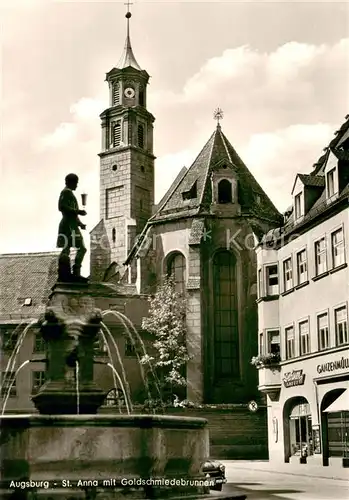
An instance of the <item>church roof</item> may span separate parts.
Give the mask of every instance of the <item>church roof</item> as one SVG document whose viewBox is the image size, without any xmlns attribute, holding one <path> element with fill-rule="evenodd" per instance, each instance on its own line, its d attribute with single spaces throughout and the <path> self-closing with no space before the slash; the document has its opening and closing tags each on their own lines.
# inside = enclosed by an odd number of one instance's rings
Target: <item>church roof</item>
<svg viewBox="0 0 349 500">
<path fill-rule="evenodd" d="M 188 170 L 179 178 L 176 186 L 172 186 L 168 193 L 157 207 L 157 211 L 150 220 L 171 219 L 175 217 L 190 216 L 201 214 L 209 214 L 212 201 L 211 184 L 211 175 L 216 169 L 229 168 L 233 170 L 238 181 L 239 201 L 242 213 L 275 221 L 281 219 L 278 211 L 251 173 L 243 162 L 218 125 L 216 129 Z"/>
<path fill-rule="evenodd" d="M 127 21 L 127 32 L 124 49 L 123 53 L 116 67 L 118 69 L 123 69 L 129 67 L 142 71 L 142 70 L 135 58 L 132 48 L 131 44 L 129 26 L 129 20 L 132 14 L 128 12 L 126 15 Z"/>
</svg>

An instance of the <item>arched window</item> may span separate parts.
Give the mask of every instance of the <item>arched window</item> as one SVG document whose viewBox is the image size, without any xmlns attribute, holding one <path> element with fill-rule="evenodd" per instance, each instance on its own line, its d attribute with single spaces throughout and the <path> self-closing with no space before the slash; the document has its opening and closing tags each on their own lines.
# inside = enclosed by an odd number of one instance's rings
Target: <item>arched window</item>
<svg viewBox="0 0 349 500">
<path fill-rule="evenodd" d="M 113 388 L 108 393 L 105 400 L 105 404 L 106 406 L 110 406 L 117 407 L 119 402 L 120 404 L 124 404 L 124 397 L 122 392 L 121 389 L 117 389 Z"/>
<path fill-rule="evenodd" d="M 214 343 L 215 373 L 216 379 L 229 378 L 238 378 L 240 373 L 239 366 L 238 318 L 236 268 L 235 258 L 229 251 L 223 250 L 215 254 L 213 262 L 214 302 Z"/>
<path fill-rule="evenodd" d="M 144 129 L 143 125 L 139 124 L 138 127 L 138 147 L 143 149 L 144 147 Z"/>
<path fill-rule="evenodd" d="M 232 201 L 232 187 L 231 182 L 226 179 L 222 179 L 218 184 L 218 203 L 222 204 L 227 203 L 231 203 Z"/>
<path fill-rule="evenodd" d="M 121 139 L 121 125 L 120 121 L 119 121 L 115 123 L 113 129 L 113 146 L 116 147 L 120 145 Z"/>
<path fill-rule="evenodd" d="M 174 280 L 176 292 L 177 291 L 181 293 L 185 292 L 186 272 L 186 261 L 184 256 L 181 252 L 177 252 L 170 255 L 167 262 L 167 275 L 172 277 Z"/>
</svg>

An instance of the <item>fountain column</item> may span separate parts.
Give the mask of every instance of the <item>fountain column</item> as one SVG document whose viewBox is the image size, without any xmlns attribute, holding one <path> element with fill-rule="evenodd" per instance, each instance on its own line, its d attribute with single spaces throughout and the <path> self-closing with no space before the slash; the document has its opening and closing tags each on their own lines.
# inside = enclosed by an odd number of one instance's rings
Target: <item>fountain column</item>
<svg viewBox="0 0 349 500">
<path fill-rule="evenodd" d="M 107 395 L 95 385 L 93 378 L 93 353 L 94 341 L 99 330 L 102 319 L 101 313 L 98 309 L 80 307 L 80 311 L 65 307 L 64 295 L 53 294 L 44 315 L 39 321 L 41 333 L 47 345 L 47 381 L 33 398 L 33 402 L 41 414 L 95 414 Z"/>
</svg>

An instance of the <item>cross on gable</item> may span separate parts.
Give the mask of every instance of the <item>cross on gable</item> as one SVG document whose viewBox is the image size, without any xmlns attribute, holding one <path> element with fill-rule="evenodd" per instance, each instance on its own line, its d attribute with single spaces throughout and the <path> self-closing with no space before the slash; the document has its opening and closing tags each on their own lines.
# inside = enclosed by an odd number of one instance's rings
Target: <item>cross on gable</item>
<svg viewBox="0 0 349 500">
<path fill-rule="evenodd" d="M 130 5 L 133 5 L 133 2 L 129 2 L 131 1 L 129 0 L 123 4 L 127 6 L 127 10 L 129 13 L 130 7 Z"/>
</svg>

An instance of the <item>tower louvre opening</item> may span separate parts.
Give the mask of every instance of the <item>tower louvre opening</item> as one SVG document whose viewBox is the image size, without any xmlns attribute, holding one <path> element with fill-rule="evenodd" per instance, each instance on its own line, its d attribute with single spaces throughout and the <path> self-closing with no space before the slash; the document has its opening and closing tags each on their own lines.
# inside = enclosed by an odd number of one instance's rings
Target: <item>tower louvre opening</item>
<svg viewBox="0 0 349 500">
<path fill-rule="evenodd" d="M 138 147 L 142 148 L 143 150 L 144 146 L 144 128 L 142 124 L 138 125 Z"/>
<path fill-rule="evenodd" d="M 113 85 L 113 105 L 121 104 L 120 103 L 120 86 L 119 82 L 115 82 Z"/>
<path fill-rule="evenodd" d="M 119 121 L 114 125 L 113 132 L 113 146 L 116 147 L 120 145 L 121 141 L 121 122 Z"/>
</svg>

